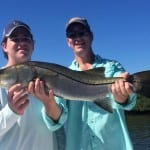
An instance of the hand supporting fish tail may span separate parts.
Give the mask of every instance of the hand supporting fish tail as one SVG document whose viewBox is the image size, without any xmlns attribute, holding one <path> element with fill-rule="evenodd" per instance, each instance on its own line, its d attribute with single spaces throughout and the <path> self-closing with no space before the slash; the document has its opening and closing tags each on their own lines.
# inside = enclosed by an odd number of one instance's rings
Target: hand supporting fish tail
<svg viewBox="0 0 150 150">
<path fill-rule="evenodd" d="M 129 95 L 130 95 L 134 92 L 132 84 L 123 80 L 126 79 L 129 77 L 129 73 L 125 72 L 125 73 L 120 74 L 120 77 L 122 77 L 125 79 L 121 79 L 117 80 L 114 84 L 113 83 L 111 88 L 112 92 L 112 93 L 117 103 L 121 104 L 125 104 L 127 102 Z"/>
</svg>

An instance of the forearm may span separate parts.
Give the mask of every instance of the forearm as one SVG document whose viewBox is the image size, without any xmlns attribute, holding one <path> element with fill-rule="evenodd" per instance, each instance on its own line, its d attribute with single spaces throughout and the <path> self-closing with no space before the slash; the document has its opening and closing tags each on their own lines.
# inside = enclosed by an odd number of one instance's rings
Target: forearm
<svg viewBox="0 0 150 150">
<path fill-rule="evenodd" d="M 59 119 L 61 114 L 61 110 L 57 103 L 54 101 L 49 101 L 49 102 L 44 104 L 45 108 L 45 111 L 47 115 L 51 118 L 52 118 L 53 121 L 57 122 Z"/>
<path fill-rule="evenodd" d="M 61 111 L 60 115 L 57 120 L 53 120 L 53 118 L 49 116 L 48 115 L 46 112 L 45 107 L 43 107 L 42 112 L 42 117 L 48 129 L 52 131 L 56 131 L 58 129 L 62 126 L 63 126 L 63 125 L 67 119 L 68 111 L 67 106 L 66 108 L 66 104 L 65 102 L 67 101 L 62 100 L 64 101 L 59 100 L 58 96 L 57 99 L 55 96 L 55 100 L 57 105 Z M 53 112 L 55 113 L 54 110 Z"/>
</svg>

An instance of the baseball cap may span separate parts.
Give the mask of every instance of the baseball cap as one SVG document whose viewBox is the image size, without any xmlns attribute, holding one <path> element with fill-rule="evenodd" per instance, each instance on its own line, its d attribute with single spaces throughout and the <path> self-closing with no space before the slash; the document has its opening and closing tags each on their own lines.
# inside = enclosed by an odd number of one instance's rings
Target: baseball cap
<svg viewBox="0 0 150 150">
<path fill-rule="evenodd" d="M 66 32 L 70 26 L 75 23 L 79 23 L 83 25 L 84 27 L 85 25 L 85 29 L 86 28 L 90 31 L 91 31 L 90 28 L 90 27 L 86 19 L 84 18 L 76 17 L 74 17 L 70 19 L 66 24 Z"/>
<path fill-rule="evenodd" d="M 16 28 L 21 27 L 26 28 L 24 29 L 28 30 L 31 35 L 32 38 L 32 35 L 30 27 L 25 23 L 21 21 L 15 20 L 12 21 L 12 22 L 5 26 L 3 32 L 2 36 L 2 40 L 3 42 L 5 38 L 9 37 Z"/>
</svg>

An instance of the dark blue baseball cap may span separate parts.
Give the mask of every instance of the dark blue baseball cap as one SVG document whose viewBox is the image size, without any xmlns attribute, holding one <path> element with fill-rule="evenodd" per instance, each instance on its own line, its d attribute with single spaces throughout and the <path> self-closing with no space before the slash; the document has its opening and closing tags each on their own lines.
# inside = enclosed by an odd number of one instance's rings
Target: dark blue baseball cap
<svg viewBox="0 0 150 150">
<path fill-rule="evenodd" d="M 21 21 L 15 20 L 12 21 L 12 22 L 5 26 L 4 31 L 3 29 L 2 42 L 3 42 L 5 38 L 9 37 L 15 29 L 20 28 L 18 27 L 22 27 L 26 29 L 29 33 L 29 35 L 30 33 L 32 38 L 32 35 L 30 27 L 25 23 Z"/>
<path fill-rule="evenodd" d="M 70 19 L 69 20 L 66 24 L 66 28 L 65 26 L 66 30 L 66 32 L 67 32 L 70 26 L 75 23 L 78 23 L 82 25 L 90 31 L 91 31 L 90 27 L 86 19 L 84 18 L 76 17 L 74 17 Z"/>
</svg>

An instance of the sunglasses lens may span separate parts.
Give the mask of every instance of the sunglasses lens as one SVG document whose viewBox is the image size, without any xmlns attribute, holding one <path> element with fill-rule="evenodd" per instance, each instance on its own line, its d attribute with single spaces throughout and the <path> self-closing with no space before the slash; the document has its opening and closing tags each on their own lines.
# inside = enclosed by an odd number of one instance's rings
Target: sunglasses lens
<svg viewBox="0 0 150 150">
<path fill-rule="evenodd" d="M 77 32 L 71 31 L 66 33 L 66 36 L 69 38 L 73 38 L 80 37 L 88 35 L 89 32 L 86 30 L 82 30 Z"/>
<path fill-rule="evenodd" d="M 79 38 L 80 37 L 84 36 L 86 32 L 85 31 L 81 31 L 79 32 L 78 33 Z"/>
<path fill-rule="evenodd" d="M 66 36 L 69 38 L 74 38 L 76 35 L 76 33 L 74 32 L 67 32 Z"/>
</svg>

